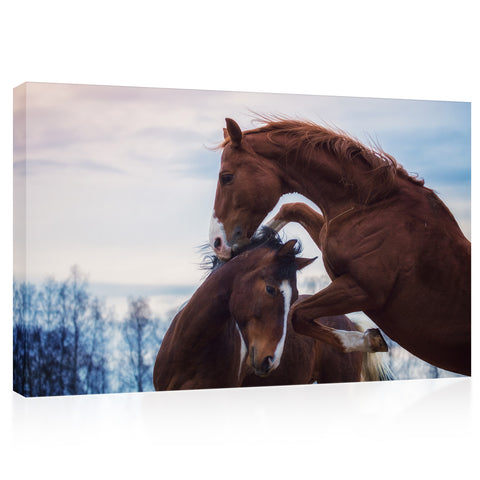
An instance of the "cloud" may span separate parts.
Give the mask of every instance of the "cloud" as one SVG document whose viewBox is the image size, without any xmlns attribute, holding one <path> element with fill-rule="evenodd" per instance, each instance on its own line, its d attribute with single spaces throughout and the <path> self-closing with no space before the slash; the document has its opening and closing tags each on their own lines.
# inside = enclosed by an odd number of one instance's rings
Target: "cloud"
<svg viewBox="0 0 480 480">
<path fill-rule="evenodd" d="M 40 159 L 36 159 L 29 157 L 27 162 L 18 160 L 13 163 L 14 175 L 24 176 L 28 173 L 29 176 L 42 175 L 50 175 L 63 170 L 67 171 L 66 175 L 74 175 L 80 173 L 81 175 L 81 170 L 89 171 L 94 173 L 125 174 L 126 172 L 116 167 L 88 160 L 83 160 L 66 163 L 61 161 Z"/>
<path fill-rule="evenodd" d="M 168 285 L 193 285 L 201 279 L 196 247 L 206 241 L 214 198 L 221 152 L 209 150 L 223 139 L 224 117 L 233 117 L 245 129 L 255 127 L 252 113 L 285 115 L 338 126 L 367 143 L 372 137 L 411 172 L 418 172 L 440 195 L 457 217 L 468 235 L 470 230 L 470 106 L 464 103 L 432 102 L 230 92 L 43 84 L 27 84 L 27 111 L 19 100 L 14 114 L 16 130 L 14 176 L 21 179 L 27 166 L 27 254 L 29 275 L 41 278 L 48 274 L 66 276 L 72 264 L 76 264 L 89 273 L 92 282 Z M 300 237 L 312 257 L 315 249 L 302 229 L 293 226 L 288 234 Z M 27 136 L 23 138 L 21 126 L 26 117 L 28 124 Z M 321 271 L 321 262 L 315 262 L 317 270 Z M 23 162 L 26 153 L 28 163 Z"/>
</svg>

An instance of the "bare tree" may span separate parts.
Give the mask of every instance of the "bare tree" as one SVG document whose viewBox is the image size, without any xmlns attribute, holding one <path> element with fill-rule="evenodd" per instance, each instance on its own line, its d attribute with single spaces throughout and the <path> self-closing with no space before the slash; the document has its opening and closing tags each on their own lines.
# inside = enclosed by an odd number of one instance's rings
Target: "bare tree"
<svg viewBox="0 0 480 480">
<path fill-rule="evenodd" d="M 106 393 L 108 390 L 108 379 L 107 348 L 108 342 L 107 335 L 110 330 L 112 322 L 105 312 L 103 304 L 95 297 L 90 304 L 89 327 L 85 335 L 84 342 L 84 348 L 86 371 L 86 383 L 87 393 Z"/>
<path fill-rule="evenodd" d="M 74 267 L 69 278 L 61 283 L 49 278 L 42 286 L 37 288 L 29 284 L 14 282 L 14 290 L 13 370 L 14 390 L 25 396 L 63 395 L 70 394 L 103 393 L 109 391 L 108 364 L 106 360 L 106 335 L 110 323 L 99 300 L 89 294 L 85 277 Z"/>
<path fill-rule="evenodd" d="M 33 309 L 35 293 L 35 287 L 26 283 L 19 283 L 14 282 L 13 289 L 13 311 L 14 319 L 13 342 L 13 382 L 14 390 L 26 395 L 30 394 L 32 390 L 31 379 L 31 370 L 32 356 L 30 348 L 31 338 L 31 319 L 33 315 Z"/>
<path fill-rule="evenodd" d="M 126 354 L 128 360 L 128 366 L 124 372 L 124 382 L 133 386 L 136 391 L 141 392 L 147 390 L 151 390 L 151 380 L 153 363 L 149 357 L 152 350 L 152 342 L 154 326 L 152 319 L 148 301 L 142 297 L 129 299 L 129 313 L 122 325 L 122 332 L 123 338 L 128 348 Z"/>
</svg>

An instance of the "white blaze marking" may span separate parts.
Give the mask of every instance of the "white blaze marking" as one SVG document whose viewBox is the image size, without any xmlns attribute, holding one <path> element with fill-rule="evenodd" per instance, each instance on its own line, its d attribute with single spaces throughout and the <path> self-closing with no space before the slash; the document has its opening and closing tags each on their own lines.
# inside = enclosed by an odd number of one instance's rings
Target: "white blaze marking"
<svg viewBox="0 0 480 480">
<path fill-rule="evenodd" d="M 238 372 L 238 377 L 240 378 L 241 371 L 245 357 L 247 352 L 247 348 L 241 332 L 239 328 L 237 323 L 235 321 L 235 325 L 240 338 L 241 343 L 240 354 L 240 360 Z"/>
<path fill-rule="evenodd" d="M 272 370 L 278 367 L 283 353 L 284 346 L 287 330 L 287 321 L 290 305 L 292 293 L 292 289 L 288 280 L 283 280 L 279 288 L 284 298 L 284 316 L 282 337 L 277 345 L 274 355 L 274 358 L 272 366 Z"/>
</svg>

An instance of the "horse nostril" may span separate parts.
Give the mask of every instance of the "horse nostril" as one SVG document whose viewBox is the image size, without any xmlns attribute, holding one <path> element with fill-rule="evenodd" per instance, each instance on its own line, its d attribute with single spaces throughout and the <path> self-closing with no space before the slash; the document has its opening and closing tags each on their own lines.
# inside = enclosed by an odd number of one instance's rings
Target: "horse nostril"
<svg viewBox="0 0 480 480">
<path fill-rule="evenodd" d="M 232 236 L 235 240 L 241 237 L 242 237 L 242 228 L 240 226 L 236 226 L 233 232 L 233 234 Z"/>
<path fill-rule="evenodd" d="M 267 373 L 271 368 L 273 364 L 273 358 L 272 356 L 269 356 L 265 357 L 261 364 L 260 369 L 263 373 Z"/>
<path fill-rule="evenodd" d="M 217 237 L 214 242 L 214 248 L 216 249 L 220 248 L 220 247 L 222 244 L 222 242 L 221 238 Z"/>
</svg>

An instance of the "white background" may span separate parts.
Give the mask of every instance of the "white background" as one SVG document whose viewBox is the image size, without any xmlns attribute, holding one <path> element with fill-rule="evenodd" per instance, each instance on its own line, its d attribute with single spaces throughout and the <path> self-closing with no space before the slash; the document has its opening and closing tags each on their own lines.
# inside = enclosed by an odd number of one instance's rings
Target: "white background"
<svg viewBox="0 0 480 480">
<path fill-rule="evenodd" d="M 17 1 L 2 6 L 0 31 L 2 52 L 1 97 L 1 288 L 1 427 L 0 468 L 11 478 L 255 478 L 478 478 L 479 410 L 480 403 L 478 378 L 309 387 L 120 395 L 26 400 L 11 393 L 11 228 L 12 88 L 25 81 L 57 82 L 292 93 L 472 101 L 472 172 L 476 184 L 479 91 L 478 56 L 478 14 L 474 2 L 413 1 L 313 2 L 304 1 L 176 2 L 96 2 Z M 476 238 L 476 192 L 473 188 L 472 240 Z M 477 371 L 478 334 L 474 338 L 474 376 Z M 478 329 L 478 307 L 473 310 L 474 334 Z"/>
</svg>

